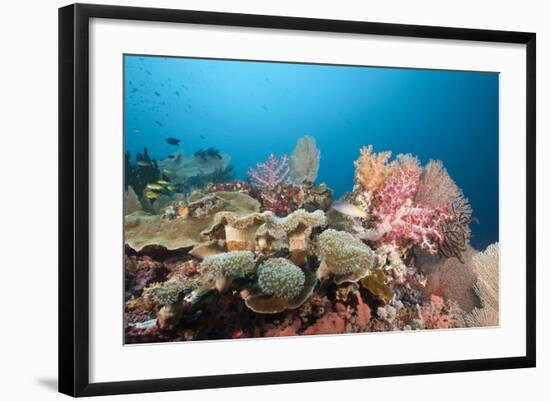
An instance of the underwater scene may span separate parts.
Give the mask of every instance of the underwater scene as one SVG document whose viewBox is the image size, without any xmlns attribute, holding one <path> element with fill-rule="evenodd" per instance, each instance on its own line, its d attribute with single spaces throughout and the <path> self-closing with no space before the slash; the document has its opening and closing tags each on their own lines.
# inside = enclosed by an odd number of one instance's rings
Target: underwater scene
<svg viewBox="0 0 550 401">
<path fill-rule="evenodd" d="M 125 344 L 291 336 L 484 327 L 499 326 L 499 111 L 499 73 L 151 56 L 124 55 L 124 334 Z"/>
</svg>

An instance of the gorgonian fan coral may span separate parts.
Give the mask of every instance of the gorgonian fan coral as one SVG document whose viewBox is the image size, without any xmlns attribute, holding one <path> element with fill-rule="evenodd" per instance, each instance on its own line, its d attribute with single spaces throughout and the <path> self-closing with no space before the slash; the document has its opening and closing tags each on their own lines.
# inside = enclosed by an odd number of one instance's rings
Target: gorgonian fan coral
<svg viewBox="0 0 550 401">
<path fill-rule="evenodd" d="M 431 160 L 426 166 L 421 176 L 418 189 L 415 200 L 418 204 L 430 207 L 438 207 L 442 205 L 446 205 L 452 218 L 442 223 L 442 229 L 445 237 L 444 241 L 440 243 L 439 254 L 447 258 L 455 257 L 463 262 L 462 254 L 466 251 L 471 235 L 470 225 L 472 218 L 472 210 L 468 201 L 464 196 L 461 190 L 450 176 L 440 160 Z"/>
<path fill-rule="evenodd" d="M 262 163 L 258 163 L 254 169 L 250 169 L 248 173 L 252 185 L 263 190 L 273 190 L 278 185 L 285 182 L 288 178 L 290 173 L 289 160 L 288 156 L 284 155 L 279 159 L 276 158 L 274 154 L 271 153 L 267 161 Z"/>
<path fill-rule="evenodd" d="M 290 162 L 292 180 L 295 184 L 299 185 L 305 182 L 314 182 L 317 176 L 318 172 L 321 153 L 319 149 L 317 148 L 315 139 L 310 136 L 304 136 L 298 140 L 297 144 L 292 154 Z"/>
</svg>

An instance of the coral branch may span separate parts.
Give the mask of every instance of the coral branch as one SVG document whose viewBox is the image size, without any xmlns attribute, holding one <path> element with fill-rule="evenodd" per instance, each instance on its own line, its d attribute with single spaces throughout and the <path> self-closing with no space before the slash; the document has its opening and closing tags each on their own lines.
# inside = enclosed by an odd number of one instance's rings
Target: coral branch
<svg viewBox="0 0 550 401">
<path fill-rule="evenodd" d="M 250 169 L 248 173 L 251 181 L 252 185 L 262 189 L 273 190 L 277 185 L 285 182 L 289 176 L 290 170 L 288 156 L 284 155 L 279 159 L 276 158 L 274 154 L 271 154 L 266 162 L 257 164 L 255 169 Z"/>
</svg>

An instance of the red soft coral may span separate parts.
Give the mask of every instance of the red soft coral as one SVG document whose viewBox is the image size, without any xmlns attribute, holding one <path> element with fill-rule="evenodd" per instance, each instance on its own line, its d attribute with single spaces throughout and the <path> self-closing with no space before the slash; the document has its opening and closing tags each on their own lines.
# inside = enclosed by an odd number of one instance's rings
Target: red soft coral
<svg viewBox="0 0 550 401">
<path fill-rule="evenodd" d="M 267 161 L 263 163 L 258 163 L 254 169 L 250 169 L 248 173 L 253 186 L 260 188 L 263 190 L 272 190 L 279 184 L 286 182 L 290 173 L 289 160 L 288 156 L 284 155 L 279 159 L 276 158 L 274 154 L 271 153 Z"/>
<path fill-rule="evenodd" d="M 303 333 L 303 335 L 330 334 L 337 334 L 344 333 L 346 329 L 346 320 L 337 313 L 331 312 L 324 315 L 320 318 L 311 326 L 306 329 Z"/>
</svg>

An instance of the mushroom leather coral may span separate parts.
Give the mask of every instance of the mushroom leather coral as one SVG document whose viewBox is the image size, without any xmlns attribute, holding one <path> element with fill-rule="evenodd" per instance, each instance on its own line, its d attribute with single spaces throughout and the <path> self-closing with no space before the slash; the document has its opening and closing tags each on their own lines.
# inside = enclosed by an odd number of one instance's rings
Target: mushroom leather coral
<svg viewBox="0 0 550 401">
<path fill-rule="evenodd" d="M 169 250 L 192 247 L 198 244 L 204 240 L 202 232 L 211 228 L 215 225 L 214 214 L 200 217 L 190 217 L 172 220 L 163 219 L 161 215 L 150 215 L 140 212 L 125 217 L 125 240 L 127 245 L 136 251 L 140 251 L 149 245 L 161 246 Z M 244 193 L 220 192 L 215 195 L 223 200 L 223 210 L 230 212 L 238 216 L 242 216 L 259 211 L 260 205 L 256 200 Z"/>
</svg>

